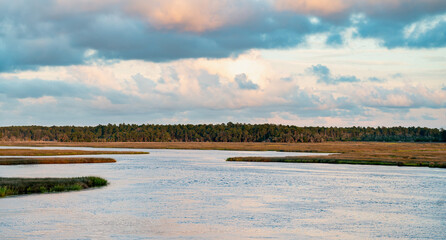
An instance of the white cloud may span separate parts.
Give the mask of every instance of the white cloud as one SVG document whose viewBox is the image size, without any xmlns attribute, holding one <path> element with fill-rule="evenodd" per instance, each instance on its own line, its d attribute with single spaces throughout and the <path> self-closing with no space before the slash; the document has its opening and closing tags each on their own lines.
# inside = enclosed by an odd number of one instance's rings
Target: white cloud
<svg viewBox="0 0 446 240">
<path fill-rule="evenodd" d="M 442 14 L 442 15 L 428 17 L 421 20 L 413 23 L 405 27 L 403 31 L 404 33 L 404 37 L 407 39 L 412 38 L 417 39 L 424 34 L 434 29 L 440 24 L 444 22 L 446 22 L 446 14 Z"/>
<path fill-rule="evenodd" d="M 34 98 L 26 98 L 18 99 L 18 101 L 24 105 L 42 105 L 51 104 L 55 104 L 58 102 L 56 98 L 52 96 L 42 96 L 44 97 Z"/>
<path fill-rule="evenodd" d="M 163 63 L 157 63 L 141 61 L 117 61 L 110 63 L 97 62 L 89 64 L 64 67 L 46 67 L 39 70 L 0 74 L 0 79 L 10 79 L 2 83 L 7 87 L 11 79 L 38 78 L 56 83 L 67 83 L 59 86 L 77 86 L 76 90 L 67 95 L 58 96 L 56 91 L 42 91 L 45 96 L 17 100 L 0 95 L 0 103 L 18 109 L 1 122 L 17 123 L 24 119 L 52 124 L 51 119 L 64 119 L 59 108 L 70 109 L 77 113 L 71 124 L 85 124 L 106 123 L 110 121 L 125 122 L 141 122 L 175 123 L 175 119 L 184 122 L 221 122 L 228 121 L 253 122 L 265 122 L 304 125 L 347 126 L 356 125 L 414 125 L 427 124 L 434 127 L 445 126 L 440 121 L 441 113 L 445 111 L 446 91 L 441 90 L 443 76 L 441 71 L 424 72 L 425 69 L 442 69 L 441 64 L 431 57 L 442 54 L 443 48 L 433 53 L 416 51 L 389 50 L 374 46 L 357 44 L 353 51 L 349 46 L 342 48 L 315 48 L 283 50 L 272 53 L 254 50 L 232 58 L 210 59 L 203 58 L 181 60 Z M 328 68 L 333 76 L 355 76 L 360 82 L 342 82 L 337 85 L 317 84 L 317 77 L 305 71 L 310 67 L 321 63 Z M 255 88 L 241 88 L 235 77 L 244 73 L 246 83 L 251 82 Z M 52 118 L 44 117 L 39 109 L 43 109 L 49 104 L 55 106 L 51 114 Z M 366 81 L 371 77 L 387 78 L 387 81 Z M 378 55 L 391 57 L 384 62 L 379 62 Z M 406 73 L 401 77 L 395 79 L 390 76 L 400 72 Z M 418 109 L 430 109 L 417 117 L 414 112 L 421 113 Z M 417 74 L 423 75 L 423 81 L 418 80 Z M 88 93 L 81 94 L 82 89 L 88 89 Z M 27 86 L 27 81 L 23 81 L 23 87 Z M 27 90 L 21 88 L 18 94 Z M 416 56 L 417 61 L 409 60 Z M 423 58 L 423 54 L 432 58 Z M 388 124 L 383 119 L 389 120 Z M 70 119 L 64 120 L 69 123 Z"/>
</svg>

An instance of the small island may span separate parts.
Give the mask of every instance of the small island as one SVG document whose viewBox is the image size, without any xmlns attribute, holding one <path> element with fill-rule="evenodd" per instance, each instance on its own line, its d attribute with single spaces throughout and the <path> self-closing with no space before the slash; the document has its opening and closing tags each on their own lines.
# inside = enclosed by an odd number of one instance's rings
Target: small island
<svg viewBox="0 0 446 240">
<path fill-rule="evenodd" d="M 408 161 L 382 160 L 352 159 L 347 159 L 342 157 L 332 156 L 300 156 L 278 157 L 240 157 L 228 158 L 227 161 L 233 161 L 256 162 L 276 162 L 299 163 L 315 163 L 338 164 L 368 165 L 376 165 L 399 166 L 426 167 L 437 168 L 446 168 L 446 163 L 442 162 L 416 161 Z"/>
<path fill-rule="evenodd" d="M 109 183 L 104 179 L 99 177 L 90 176 L 86 177 L 66 178 L 0 178 L 0 197 L 4 197 L 14 195 L 18 195 L 40 193 L 65 192 L 66 191 L 76 191 L 96 187 L 106 186 Z"/>
<path fill-rule="evenodd" d="M 112 163 L 117 161 L 112 158 L 86 157 L 58 157 L 61 156 L 86 155 L 102 155 L 107 154 L 111 155 L 120 154 L 149 154 L 148 152 L 128 151 L 96 151 L 74 150 L 58 150 L 36 149 L 0 149 L 0 165 L 12 165 L 35 164 L 68 164 L 91 163 Z"/>
<path fill-rule="evenodd" d="M 148 154 L 148 152 L 126 151 L 96 151 L 74 150 L 59 150 L 37 149 L 0 149 L 0 165 L 14 165 L 37 164 L 73 164 L 96 163 L 113 163 L 117 161 L 112 158 L 82 157 L 78 157 L 78 155 L 91 155 L 114 154 Z M 41 193 L 46 193 L 70 191 L 75 191 L 95 187 L 100 187 L 108 184 L 107 180 L 99 177 L 90 176 L 88 177 L 64 178 L 0 178 L 0 197 L 4 197 L 14 195 Z M 61 156 L 76 156 L 74 157 L 59 157 Z"/>
<path fill-rule="evenodd" d="M 40 164 L 74 164 L 97 163 L 112 163 L 117 161 L 112 158 L 103 158 L 81 157 L 66 157 L 62 158 L 52 157 L 37 158 L 17 157 L 13 157 L 9 158 L 0 158 L 0 165 L 17 165 Z"/>
<path fill-rule="evenodd" d="M 16 149 L 13 148 L 9 149 L 0 149 L 0 156 L 54 156 L 58 156 L 81 155 L 105 155 L 128 154 L 149 154 L 148 152 L 132 151 L 107 151 L 87 150 L 89 151 L 83 150 L 77 150 L 65 149 L 61 150 L 37 149 Z"/>
<path fill-rule="evenodd" d="M 284 151 L 291 150 L 303 152 L 326 153 L 333 153 L 325 156 L 299 156 L 277 157 L 240 157 L 228 158 L 227 161 L 265 162 L 312 163 L 343 164 L 376 165 L 399 166 L 429 167 L 436 168 L 446 168 L 446 145 L 443 143 L 394 143 L 372 142 L 330 142 L 326 143 L 306 143 L 293 145 L 288 148 L 284 148 Z"/>
</svg>

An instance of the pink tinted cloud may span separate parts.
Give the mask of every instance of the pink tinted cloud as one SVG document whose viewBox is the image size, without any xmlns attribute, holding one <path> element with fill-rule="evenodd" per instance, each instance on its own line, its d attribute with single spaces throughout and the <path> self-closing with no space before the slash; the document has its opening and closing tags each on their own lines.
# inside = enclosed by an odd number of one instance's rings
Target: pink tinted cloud
<svg viewBox="0 0 446 240">
<path fill-rule="evenodd" d="M 425 9 L 429 11 L 435 11 L 435 9 L 444 9 L 446 2 L 443 0 L 359 0 L 361 1 L 355 0 L 275 0 L 274 3 L 275 8 L 280 11 L 291 11 L 303 14 L 308 14 L 325 17 L 332 17 L 340 14 L 363 13 L 367 15 L 382 15 L 386 12 L 407 12 L 408 15 L 412 11 L 416 11 L 421 9 Z"/>
<path fill-rule="evenodd" d="M 182 31 L 197 32 L 202 32 L 216 29 L 228 25 L 236 24 L 244 19 L 251 12 L 245 7 L 247 3 L 242 3 L 232 0 L 221 0 L 217 1 L 211 0 L 191 0 L 187 1 L 181 0 L 156 0 L 144 1 L 132 0 L 127 3 L 125 8 L 128 13 L 136 15 L 149 23 L 159 29 L 170 29 Z"/>
<path fill-rule="evenodd" d="M 351 3 L 345 0 L 275 0 L 275 7 L 279 10 L 285 10 L 294 11 L 300 13 L 309 14 L 324 15 L 328 15 L 337 13 L 341 12 L 350 7 Z"/>
</svg>

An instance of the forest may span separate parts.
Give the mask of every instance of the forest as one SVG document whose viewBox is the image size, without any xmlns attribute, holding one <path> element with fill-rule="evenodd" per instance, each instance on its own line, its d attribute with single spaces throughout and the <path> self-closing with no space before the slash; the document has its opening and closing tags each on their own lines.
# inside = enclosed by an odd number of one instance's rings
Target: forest
<svg viewBox="0 0 446 240">
<path fill-rule="evenodd" d="M 418 127 L 302 127 L 287 125 L 265 124 L 246 124 L 229 122 L 221 124 L 182 124 L 168 125 L 146 124 L 141 125 L 131 124 L 113 124 L 93 126 L 54 126 L 50 127 L 40 126 L 22 126 L 0 127 L 0 141 L 47 141 L 70 142 L 277 142 L 286 143 L 340 141 L 375 141 L 398 142 L 446 142 L 446 131 L 442 129 Z"/>
</svg>

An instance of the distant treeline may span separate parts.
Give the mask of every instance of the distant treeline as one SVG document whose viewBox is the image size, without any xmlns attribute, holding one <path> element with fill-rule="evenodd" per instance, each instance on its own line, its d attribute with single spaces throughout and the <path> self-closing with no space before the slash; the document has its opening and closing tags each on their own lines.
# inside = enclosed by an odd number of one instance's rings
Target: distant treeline
<svg viewBox="0 0 446 240">
<path fill-rule="evenodd" d="M 226 124 L 202 124 L 194 125 L 190 124 L 164 125 L 158 125 L 146 124 L 142 125 L 130 124 L 121 124 L 117 125 L 111 124 L 92 127 L 58 126 L 49 127 L 35 126 L 22 126 L 0 127 L 0 139 L 4 141 L 48 141 L 71 142 L 193 142 L 286 142 L 290 143 L 303 142 L 348 141 L 391 141 L 414 142 L 446 142 L 446 130 L 442 129 L 419 127 L 349 127 L 345 128 L 331 127 L 303 127 L 269 124 L 235 124 L 230 122 Z"/>
</svg>

